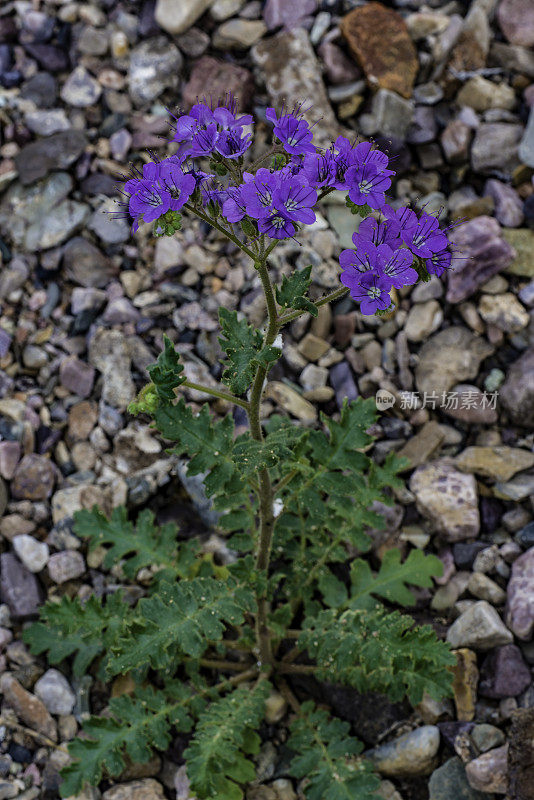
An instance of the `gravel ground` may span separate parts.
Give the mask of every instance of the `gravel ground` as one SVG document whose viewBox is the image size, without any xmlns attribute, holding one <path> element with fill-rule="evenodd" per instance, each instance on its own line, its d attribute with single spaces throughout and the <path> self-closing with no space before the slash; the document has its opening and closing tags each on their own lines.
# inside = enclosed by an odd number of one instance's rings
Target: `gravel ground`
<svg viewBox="0 0 534 800">
<path fill-rule="evenodd" d="M 446 569 L 433 590 L 419 591 L 415 618 L 433 623 L 458 651 L 454 702 L 425 702 L 416 709 L 361 697 L 351 690 L 294 683 L 298 696 L 313 695 L 351 721 L 382 772 L 385 800 L 473 800 L 534 798 L 534 693 L 531 674 L 534 659 L 534 167 L 534 7 L 531 0 L 346 2 L 306 0 L 169 0 L 80 2 L 4 0 L 0 10 L 0 688 L 0 798 L 55 799 L 64 753 L 15 728 L 13 722 L 62 743 L 76 737 L 84 712 L 103 710 L 111 689 L 90 678 L 76 684 L 66 663 L 58 670 L 29 654 L 19 635 L 46 597 L 99 595 L 118 582 L 72 533 L 72 512 L 82 507 L 151 506 L 161 520 L 175 520 L 186 535 L 199 533 L 216 549 L 225 550 L 198 486 L 181 483 L 182 466 L 166 456 L 149 427 L 125 413 L 168 334 L 183 355 L 189 380 L 216 384 L 220 376 L 216 323 L 218 306 L 241 310 L 258 326 L 265 313 L 257 275 L 244 256 L 194 220 L 172 239 L 153 240 L 144 230 L 132 237 L 127 223 L 107 216 L 115 197 L 114 176 L 146 158 L 145 149 L 169 153 L 167 110 L 233 89 L 257 117 L 256 155 L 264 148 L 269 130 L 262 122 L 267 105 L 306 101 L 321 144 L 345 132 L 372 137 L 393 156 L 398 175 L 391 197 L 442 212 L 462 253 L 448 278 L 402 291 L 397 314 L 389 320 L 361 316 L 348 297 L 310 321 L 295 321 L 284 336 L 285 350 L 266 390 L 265 413 L 280 409 L 313 426 L 318 408 L 335 415 L 345 397 L 381 395 L 385 412 L 376 428 L 375 458 L 380 462 L 392 449 L 410 459 L 405 488 L 386 512 L 387 530 L 375 536 L 372 559 L 392 546 L 438 552 Z M 316 224 L 275 252 L 272 267 L 277 276 L 312 263 L 315 297 L 338 285 L 337 254 L 349 245 L 354 222 L 342 199 L 332 194 L 323 205 Z M 78 800 L 189 800 L 178 740 L 164 758 L 130 768 L 120 781 L 80 795 Z M 276 695 L 258 764 L 258 785 L 249 789 L 246 800 L 293 800 L 302 795 L 285 774 L 284 732 L 285 706 Z M 207 399 L 190 390 L 188 399 L 197 404 Z"/>
</svg>

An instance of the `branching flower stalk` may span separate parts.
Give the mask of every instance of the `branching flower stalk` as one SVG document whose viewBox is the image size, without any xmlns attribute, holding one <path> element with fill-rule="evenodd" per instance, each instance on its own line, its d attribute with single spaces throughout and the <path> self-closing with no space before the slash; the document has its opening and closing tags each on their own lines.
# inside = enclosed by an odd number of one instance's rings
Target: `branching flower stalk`
<svg viewBox="0 0 534 800">
<path fill-rule="evenodd" d="M 126 754 L 135 762 L 147 761 L 153 748 L 165 752 L 176 732 L 191 738 L 184 754 L 191 791 L 199 800 L 240 800 L 256 774 L 253 759 L 262 745 L 258 734 L 270 692 L 276 687 L 290 707 L 288 747 L 295 753 L 288 769 L 310 800 L 355 797 L 373 800 L 379 782 L 349 726 L 296 694 L 295 677 L 313 675 L 316 679 L 419 703 L 425 691 L 437 700 L 450 693 L 452 654 L 429 626 L 415 627 L 413 618 L 390 608 L 414 605 L 413 585 L 427 587 L 442 570 L 442 561 L 415 548 L 402 563 L 399 551 L 387 551 L 376 574 L 365 559 L 348 553 L 365 553 L 372 544 L 368 532 L 382 524 L 372 505 L 389 502 L 389 488 L 402 485 L 396 474 L 403 465 L 393 453 L 379 467 L 368 457 L 377 410 L 373 399 L 344 402 L 334 420 L 321 413 L 320 426 L 298 427 L 286 416 L 261 417 L 262 398 L 270 370 L 283 353 L 283 327 L 305 313 L 316 317 L 321 306 L 349 294 L 364 314 L 392 314 L 397 289 L 445 272 L 453 259 L 447 236 L 435 216 L 389 205 L 386 195 L 394 175 L 386 154 L 366 143 L 354 143 L 341 136 L 324 152 L 314 146 L 312 130 L 298 107 L 288 114 L 265 110 L 276 141 L 263 157 L 246 166 L 252 116 L 238 115 L 232 99 L 214 108 L 203 101 L 175 120 L 177 152 L 164 160 L 145 163 L 124 185 L 123 213 L 133 219 L 133 230 L 152 222 L 155 236 L 172 236 L 181 226 L 181 211 L 208 224 L 252 261 L 264 293 L 267 318 L 264 330 L 257 330 L 235 311 L 219 308 L 224 359 L 220 388 L 187 380 L 180 354 L 168 336 L 155 364 L 148 367 L 149 380 L 129 409 L 147 416 L 178 457 L 187 458 L 187 476 L 201 475 L 207 495 L 219 515 L 218 527 L 236 556 L 233 562 L 221 567 L 197 540 L 179 541 L 174 525 L 156 526 L 151 512 L 143 510 L 134 526 L 125 508 L 115 509 L 109 519 L 96 508 L 75 514 L 75 532 L 104 553 L 103 568 L 121 568 L 125 581 L 136 581 L 140 571 L 151 576 L 146 595 L 133 606 L 119 593 L 45 604 L 39 621 L 26 629 L 23 637 L 35 654 L 47 653 L 50 664 L 71 658 L 74 676 L 82 677 L 90 667 L 101 681 L 128 673 L 136 682 L 134 694 L 111 698 L 105 715 L 84 723 L 84 736 L 69 745 L 72 762 L 63 771 L 62 796 L 78 795 L 84 785 L 122 774 Z M 346 205 L 355 216 L 354 248 L 340 252 L 340 286 L 314 301 L 310 295 L 312 267 L 292 271 L 278 283 L 271 256 L 276 247 L 316 220 L 316 204 L 334 190 L 346 192 Z M 194 390 L 245 410 L 249 428 L 238 436 L 231 413 L 217 420 L 205 402 L 197 414 L 184 400 L 182 389 Z M 349 562 L 350 578 L 339 580 L 334 565 Z"/>
</svg>

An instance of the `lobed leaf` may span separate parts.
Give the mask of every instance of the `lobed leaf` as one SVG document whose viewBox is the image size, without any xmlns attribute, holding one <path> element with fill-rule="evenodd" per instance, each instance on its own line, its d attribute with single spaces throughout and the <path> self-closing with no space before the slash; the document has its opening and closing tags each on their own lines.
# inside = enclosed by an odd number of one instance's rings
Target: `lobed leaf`
<svg viewBox="0 0 534 800">
<path fill-rule="evenodd" d="M 305 296 L 311 283 L 311 275 L 312 267 L 311 265 L 301 270 L 292 272 L 289 276 L 283 276 L 281 286 L 275 288 L 276 299 L 279 305 L 283 308 L 307 311 L 315 317 L 318 315 L 318 310 L 316 305 Z"/>
<path fill-rule="evenodd" d="M 183 366 L 180 361 L 180 357 L 170 339 L 164 334 L 164 349 L 159 355 L 155 364 L 150 365 L 147 369 L 158 396 L 165 402 L 170 402 L 174 400 L 176 395 L 174 390 L 186 380 L 183 374 Z"/>
<path fill-rule="evenodd" d="M 263 334 L 252 326 L 244 319 L 238 319 L 238 313 L 222 307 L 219 310 L 219 318 L 223 335 L 217 339 L 228 358 L 222 376 L 223 382 L 236 394 L 243 394 L 249 387 L 255 375 L 255 370 L 259 365 L 267 367 L 279 358 L 281 353 L 279 348 L 271 346 L 263 346 Z"/>
<path fill-rule="evenodd" d="M 427 588 L 433 585 L 432 577 L 439 577 L 443 572 L 443 564 L 437 556 L 424 554 L 421 550 L 415 549 L 411 550 L 406 560 L 402 564 L 400 550 L 392 549 L 385 553 L 378 573 L 374 574 L 367 562 L 362 559 L 355 559 L 351 566 L 351 594 L 349 604 L 351 608 L 372 608 L 376 605 L 373 595 L 380 597 L 403 606 L 411 606 L 416 602 L 413 592 L 409 590 L 406 584 Z"/>
</svg>

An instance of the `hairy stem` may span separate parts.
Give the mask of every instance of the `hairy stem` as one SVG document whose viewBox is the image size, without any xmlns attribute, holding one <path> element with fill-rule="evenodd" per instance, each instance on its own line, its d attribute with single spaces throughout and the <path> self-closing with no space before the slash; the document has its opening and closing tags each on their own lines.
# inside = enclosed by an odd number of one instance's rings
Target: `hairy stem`
<svg viewBox="0 0 534 800">
<path fill-rule="evenodd" d="M 228 392 L 199 384 L 188 380 L 186 380 L 182 385 L 187 388 L 193 389 L 227 401 L 239 406 L 247 410 L 249 405 L 247 401 L 239 398 Z"/>
<path fill-rule="evenodd" d="M 347 287 L 342 286 L 329 294 L 313 302 L 318 307 L 334 301 L 341 298 L 349 291 Z M 281 327 L 297 318 L 303 314 L 309 312 L 305 310 L 297 310 L 284 314 L 279 317 L 279 326 Z"/>
<path fill-rule="evenodd" d="M 246 246 L 234 233 L 217 222 L 217 220 L 207 215 L 196 206 L 186 203 L 183 208 L 194 214 L 220 232 L 227 238 L 231 240 L 235 244 L 254 261 L 257 259 L 257 255 Z"/>
</svg>

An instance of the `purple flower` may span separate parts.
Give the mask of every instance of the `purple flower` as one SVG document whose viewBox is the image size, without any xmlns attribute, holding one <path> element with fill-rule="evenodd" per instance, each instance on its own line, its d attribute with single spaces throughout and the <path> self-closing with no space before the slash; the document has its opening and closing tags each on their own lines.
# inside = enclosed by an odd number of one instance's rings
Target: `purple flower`
<svg viewBox="0 0 534 800">
<path fill-rule="evenodd" d="M 452 261 L 452 254 L 448 248 L 439 252 L 433 253 L 430 258 L 426 259 L 425 264 L 429 274 L 434 274 L 439 277 L 448 269 L 450 268 Z"/>
<path fill-rule="evenodd" d="M 261 217 L 258 219 L 258 228 L 261 233 L 266 233 L 270 238 L 277 239 L 287 238 L 293 236 L 296 231 L 295 225 L 289 218 L 277 211 Z"/>
<path fill-rule="evenodd" d="M 226 190 L 226 197 L 222 204 L 222 213 L 229 223 L 233 223 L 241 221 L 246 213 L 245 203 L 242 196 L 242 187 L 228 187 Z"/>
<path fill-rule="evenodd" d="M 240 128 L 236 128 L 229 130 L 224 130 L 219 133 L 215 147 L 215 150 L 224 157 L 230 159 L 236 159 L 243 155 L 252 142 L 252 138 L 251 134 L 243 136 Z"/>
<path fill-rule="evenodd" d="M 400 226 L 396 220 L 392 219 L 386 219 L 378 221 L 372 217 L 368 217 L 362 220 L 358 228 L 357 235 L 362 238 L 370 241 L 377 245 L 386 244 L 394 248 L 400 247 L 402 243 L 400 236 Z M 358 243 L 353 236 L 354 244 Z"/>
<path fill-rule="evenodd" d="M 152 222 L 166 213 L 171 207 L 171 193 L 154 182 L 145 179 L 137 180 L 137 186 L 133 186 L 134 181 L 129 181 L 131 194 L 129 201 L 129 210 L 130 216 L 134 219 L 133 228 L 134 231 L 138 230 L 140 221 Z"/>
<path fill-rule="evenodd" d="M 200 157 L 210 155 L 213 151 L 217 142 L 219 134 L 215 123 L 211 123 L 206 127 L 197 127 L 193 134 L 191 141 L 191 145 L 188 154 L 192 157 Z"/>
<path fill-rule="evenodd" d="M 273 199 L 273 195 L 277 182 L 277 177 L 266 168 L 259 168 L 255 176 L 249 173 L 244 173 L 245 183 L 241 185 L 241 196 L 245 204 L 247 214 L 256 219 L 266 215 L 271 211 Z"/>
<path fill-rule="evenodd" d="M 379 254 L 380 248 L 369 241 L 364 240 L 358 241 L 358 234 L 353 234 L 353 240 L 357 246 L 357 250 L 348 249 L 341 251 L 339 258 L 339 262 L 342 268 L 362 273 L 370 271 L 377 270 Z"/>
<path fill-rule="evenodd" d="M 335 159 L 331 151 L 327 150 L 324 154 L 318 153 L 309 153 L 305 154 L 301 173 L 308 181 L 312 185 L 319 188 L 320 187 L 332 185 L 335 177 L 336 169 Z"/>
<path fill-rule="evenodd" d="M 164 189 L 170 193 L 171 199 L 170 207 L 175 211 L 181 209 L 196 188 L 196 182 L 193 175 L 183 172 L 178 164 L 166 161 L 161 163 L 160 168 L 160 177 L 159 182 Z"/>
<path fill-rule="evenodd" d="M 350 296 L 360 303 L 360 309 L 362 314 L 367 315 L 372 315 L 378 310 L 386 310 L 391 304 L 391 299 L 389 293 L 389 289 L 383 279 L 375 273 L 370 272 L 363 275 L 356 273 L 348 272 L 342 274 L 340 279 L 343 284 L 349 288 Z"/>
<path fill-rule="evenodd" d="M 240 128 L 253 123 L 253 117 L 250 115 L 243 115 L 239 117 L 236 117 L 236 109 L 234 103 L 231 108 L 224 106 L 219 106 L 213 110 L 213 117 L 221 129 L 226 130 L 231 130 L 236 128 Z"/>
<path fill-rule="evenodd" d="M 439 220 L 434 216 L 430 215 L 423 211 L 420 217 L 414 226 L 412 218 L 410 218 L 410 226 L 401 231 L 402 239 L 414 254 L 426 259 L 443 250 L 447 247 L 448 243 L 447 236 L 439 229 Z"/>
<path fill-rule="evenodd" d="M 273 193 L 273 203 L 274 207 L 288 218 L 294 221 L 309 224 L 315 222 L 316 216 L 312 209 L 317 201 L 317 191 L 308 183 L 304 177 L 298 175 L 279 179 L 278 184 Z"/>
<path fill-rule="evenodd" d="M 312 142 L 313 135 L 308 123 L 303 119 L 293 114 L 282 115 L 278 118 L 274 108 L 268 108 L 266 111 L 266 117 L 274 126 L 273 134 L 278 138 L 287 154 L 302 155 L 315 152 L 315 148 Z"/>
<path fill-rule="evenodd" d="M 377 167 L 373 164 L 365 164 L 362 166 L 352 166 L 348 168 L 345 175 L 345 179 L 348 187 L 348 194 L 351 201 L 359 206 L 366 204 L 372 208 L 376 209 L 380 209 L 384 206 L 385 200 L 385 196 L 384 192 L 390 187 L 391 183 L 389 176 L 378 171 Z"/>
<path fill-rule="evenodd" d="M 408 249 L 394 249 L 385 244 L 379 247 L 378 264 L 378 271 L 385 283 L 390 287 L 401 288 L 406 285 L 412 285 L 417 282 L 419 277 L 417 271 L 411 267 L 413 260 L 413 256 Z"/>
</svg>

